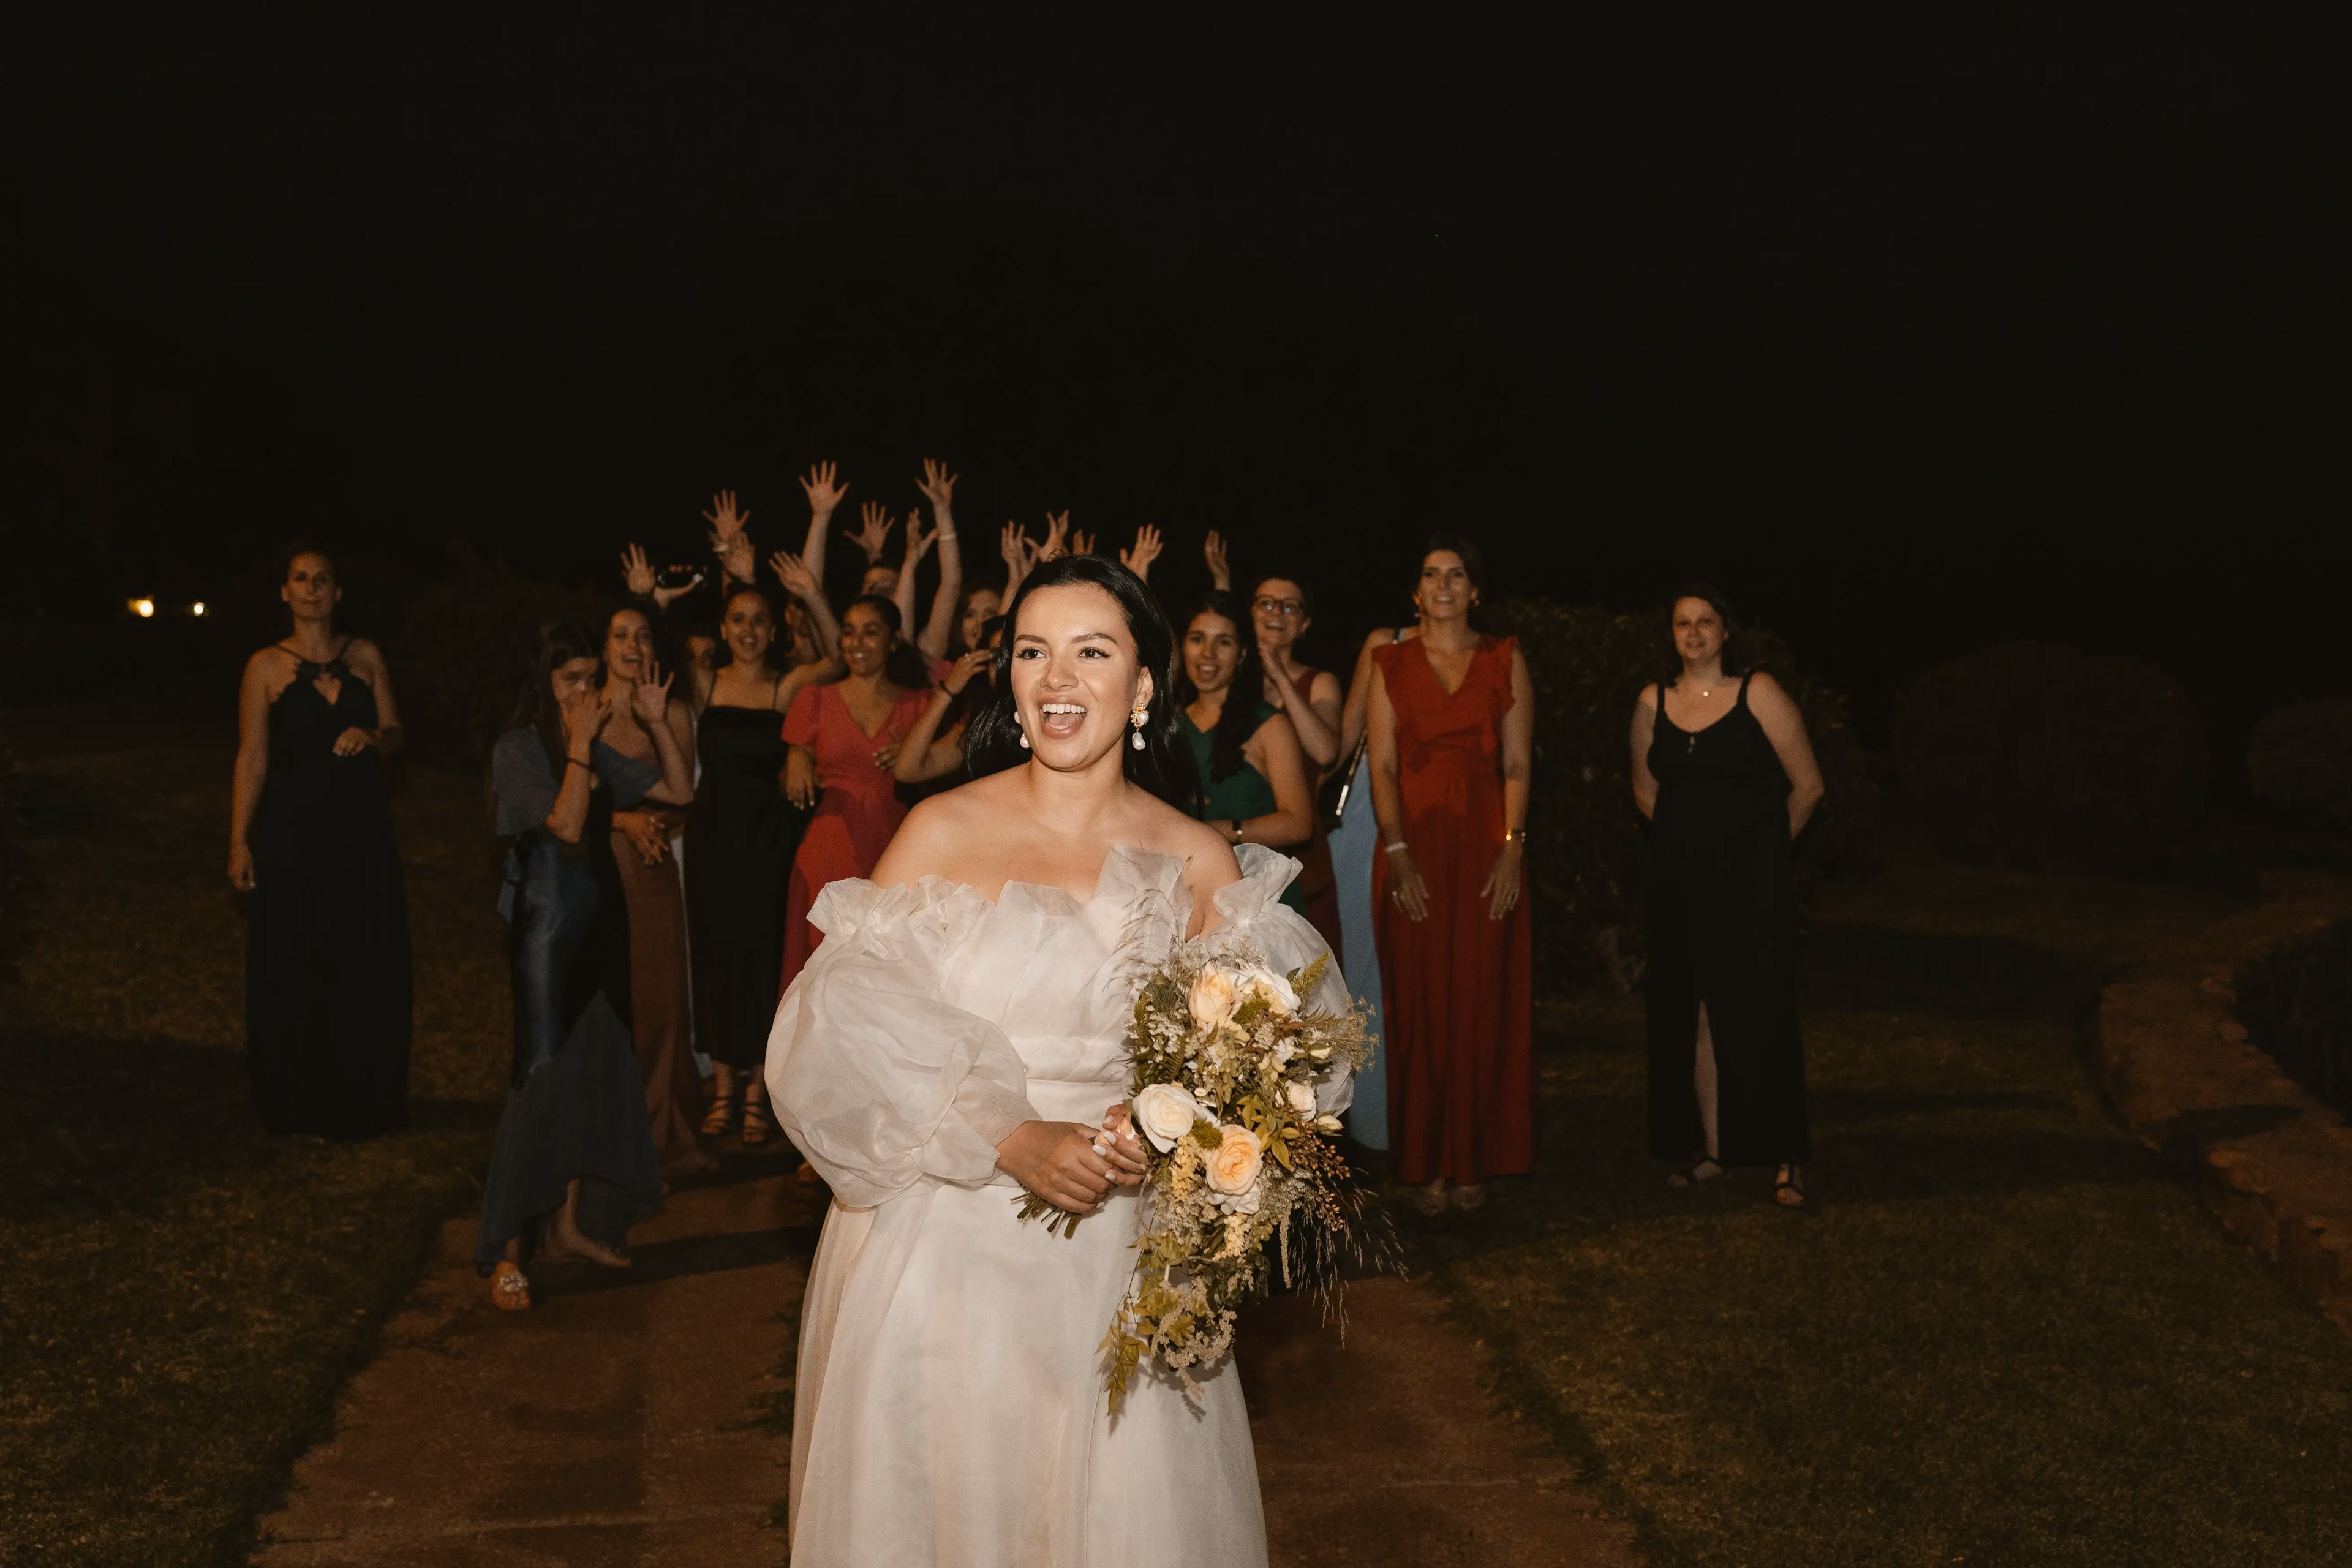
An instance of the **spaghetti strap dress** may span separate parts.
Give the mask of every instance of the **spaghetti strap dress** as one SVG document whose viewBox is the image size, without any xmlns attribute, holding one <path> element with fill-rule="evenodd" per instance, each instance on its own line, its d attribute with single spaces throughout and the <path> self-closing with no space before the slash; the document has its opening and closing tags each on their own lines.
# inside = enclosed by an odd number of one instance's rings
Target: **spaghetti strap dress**
<svg viewBox="0 0 2352 1568">
<path fill-rule="evenodd" d="M 1181 731 L 1188 742 L 1202 791 L 1196 814 L 1202 820 L 1220 823 L 1267 815 L 1278 809 L 1278 801 L 1270 781 L 1245 760 L 1234 772 L 1221 779 L 1212 777 L 1213 735 L 1198 728 L 1188 713 L 1178 711 Z M 1307 903 L 1295 880 L 1283 890 L 1279 900 L 1304 918 L 1307 913 Z M 1258 704 L 1255 722 L 1261 725 L 1277 710 L 1262 700 Z M 1303 847 L 1285 847 L 1276 853 L 1297 856 Z"/>
<path fill-rule="evenodd" d="M 1649 1144 L 1654 1157 L 1681 1163 L 1705 1151 L 1694 1082 L 1698 1008 L 1706 1007 L 1718 1079 L 1718 1157 L 1724 1164 L 1774 1164 L 1810 1158 L 1807 1100 L 1795 982 L 1796 901 L 1787 807 L 1790 782 L 1748 702 L 1748 679 L 1743 678 L 1732 709 L 1719 721 L 1693 731 L 1674 723 L 1662 691 L 1647 763 L 1659 786 L 1650 837 L 1646 972 Z"/>
<path fill-rule="evenodd" d="M 814 750 L 823 795 L 793 858 L 783 935 L 780 984 L 788 988 L 824 936 L 808 916 L 824 887 L 839 880 L 870 875 L 908 809 L 899 797 L 892 771 L 876 765 L 872 752 L 887 740 L 904 738 L 929 703 L 929 689 L 904 690 L 876 733 L 866 735 L 850 711 L 839 684 L 805 688 L 795 698 L 785 719 L 784 740 Z"/>
<path fill-rule="evenodd" d="M 254 864 L 247 978 L 247 1046 L 253 1098 L 264 1126 L 272 1132 L 342 1139 L 362 1138 L 405 1126 L 411 1034 L 411 952 L 403 871 L 383 768 L 373 749 L 338 758 L 333 742 L 347 728 L 375 729 L 380 717 L 373 689 L 340 656 L 322 664 L 305 660 L 268 711 L 268 771 L 247 837 Z"/>
<path fill-rule="evenodd" d="M 1389 857 L 1376 854 L 1371 867 L 1380 961 L 1384 980 L 1392 1170 L 1398 1181 L 1415 1185 L 1442 1178 L 1464 1184 L 1531 1171 L 1534 1158 L 1531 941 L 1524 899 L 1501 921 L 1491 920 L 1482 889 L 1505 839 L 1500 727 L 1511 705 L 1515 639 L 1481 637 L 1461 687 L 1447 692 L 1419 642 L 1393 644 L 1374 653 L 1395 719 L 1402 834 L 1428 890 L 1427 916 L 1412 921 L 1389 898 Z"/>
<path fill-rule="evenodd" d="M 687 834 L 687 866 L 698 1045 L 713 1060 L 740 1070 L 761 1066 L 779 993 L 786 901 L 793 858 L 811 816 L 782 793 L 782 777 L 789 750 L 783 736 L 784 716 L 775 709 L 710 704 L 703 710 L 697 736 L 701 772 Z"/>
</svg>

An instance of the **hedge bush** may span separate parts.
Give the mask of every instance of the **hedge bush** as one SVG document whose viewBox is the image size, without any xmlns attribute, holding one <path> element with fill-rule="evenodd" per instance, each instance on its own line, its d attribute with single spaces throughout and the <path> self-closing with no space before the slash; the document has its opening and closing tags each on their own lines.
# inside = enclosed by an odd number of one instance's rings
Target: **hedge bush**
<svg viewBox="0 0 2352 1568">
<path fill-rule="evenodd" d="M 1655 678 L 1664 639 L 1656 616 L 1620 616 L 1601 607 L 1517 599 L 1498 606 L 1494 630 L 1518 637 L 1537 692 L 1537 715 L 1528 858 L 1540 984 L 1555 991 L 1603 973 L 1622 989 L 1638 983 L 1643 963 L 1641 898 L 1645 839 L 1632 797 L 1629 737 L 1633 710 L 1642 686 Z M 1822 766 L 1828 795 L 1800 844 L 1800 884 L 1806 892 L 1825 877 L 1863 869 L 1871 860 L 1880 801 L 1865 752 L 1851 725 L 1844 698 L 1805 672 L 1783 642 L 1769 633 L 1743 629 L 1742 638 L 1759 667 L 1769 670 L 1799 703 Z"/>
<path fill-rule="evenodd" d="M 393 666 L 404 728 L 412 744 L 430 757 L 467 763 L 483 763 L 512 710 L 518 690 L 538 647 L 539 626 L 552 619 L 575 619 L 594 629 L 618 601 L 598 591 L 537 581 L 518 575 L 502 563 L 460 546 L 454 575 L 422 591 L 414 601 L 394 651 Z"/>
<path fill-rule="evenodd" d="M 2299 814 L 2325 817 L 2340 827 L 2352 828 L 2352 700 L 2335 700 L 2291 704 L 2268 713 L 2255 728 L 2248 753 L 2249 784 L 2254 798 L 2265 804 Z"/>
<path fill-rule="evenodd" d="M 2196 827 L 2202 815 L 2209 783 L 2203 721 L 2180 686 L 2145 660 L 2035 641 L 1995 645 L 1937 666 L 1917 679 L 1901 699 L 1892 733 L 1898 777 L 1945 854 L 2029 868 L 2073 864 L 2121 872 L 2147 871 Z"/>
</svg>

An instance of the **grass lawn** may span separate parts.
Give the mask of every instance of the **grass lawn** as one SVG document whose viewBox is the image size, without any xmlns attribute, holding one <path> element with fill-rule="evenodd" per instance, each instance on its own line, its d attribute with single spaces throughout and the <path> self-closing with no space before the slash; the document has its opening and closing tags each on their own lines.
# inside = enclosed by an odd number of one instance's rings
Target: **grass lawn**
<svg viewBox="0 0 2352 1568">
<path fill-rule="evenodd" d="M 2083 1062 L 2080 1026 L 2102 973 L 2228 909 L 2201 895 L 2139 884 L 1967 872 L 1912 858 L 1878 883 L 1834 892 L 1808 946 L 1808 1047 L 1815 1109 L 1814 1210 L 1792 1215 L 1770 1204 L 1768 1172 L 1739 1173 L 1700 1194 L 1670 1194 L 1642 1151 L 1642 1016 L 1638 1001 L 1590 1000 L 1546 1009 L 1542 1171 L 1466 1223 L 1407 1221 L 1417 1253 L 1493 1354 L 1501 1391 L 1587 1464 L 1596 1488 L 1637 1521 L 1645 1555 L 1657 1565 L 2122 1564 L 2346 1564 L 2352 1554 L 2352 1343 L 2238 1244 L 2108 1116 Z"/>
<path fill-rule="evenodd" d="M 175 1565 L 243 1562 L 252 1526 L 302 1448 L 329 1429 L 338 1386 L 371 1352 L 380 1321 L 413 1284 L 436 1223 L 468 1202 L 501 1098 L 509 1052 L 507 990 L 479 781 L 412 767 L 397 792 L 415 949 L 415 1129 L 351 1147 L 306 1147 L 263 1134 L 249 1107 L 243 1047 L 243 922 L 224 878 L 228 750 L 185 748 L 58 756 L 29 763 L 37 822 L 31 895 L 0 990 L 0 1563 Z"/>
</svg>

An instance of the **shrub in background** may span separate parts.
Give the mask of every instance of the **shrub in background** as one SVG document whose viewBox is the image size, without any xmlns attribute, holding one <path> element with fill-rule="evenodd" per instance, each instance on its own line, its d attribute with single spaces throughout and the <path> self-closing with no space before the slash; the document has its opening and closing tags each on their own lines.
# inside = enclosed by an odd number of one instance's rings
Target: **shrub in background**
<svg viewBox="0 0 2352 1568">
<path fill-rule="evenodd" d="M 596 591 L 527 579 L 468 547 L 458 545 L 454 575 L 422 591 L 414 601 L 392 658 L 404 729 L 418 751 L 437 760 L 482 764 L 510 713 L 520 684 L 537 650 L 539 626 L 552 619 L 577 619 L 595 629 L 617 601 Z"/>
<path fill-rule="evenodd" d="M 2181 687 L 2146 660 L 2036 641 L 2013 641 L 1988 647 L 1931 668 L 1906 689 L 1895 717 L 1892 737 L 1897 776 L 1946 854 L 2023 868 L 2076 864 L 2127 873 L 2148 870 L 2198 826 L 2206 801 L 2208 762 L 2202 720 Z"/>
<path fill-rule="evenodd" d="M 2352 700 L 2334 700 L 2291 704 L 2269 712 L 2255 728 L 2248 753 L 2249 784 L 2254 798 L 2265 804 L 2302 815 L 2324 817 L 2339 827 L 2352 828 Z"/>
<path fill-rule="evenodd" d="M 1519 637 L 1536 690 L 1537 713 L 1528 861 L 1540 984 L 1555 991 L 1602 973 L 1622 989 L 1638 983 L 1643 968 L 1642 880 L 1645 852 L 1644 829 L 1633 802 L 1629 739 L 1633 707 L 1642 685 L 1656 678 L 1664 638 L 1656 615 L 1622 616 L 1601 607 L 1515 599 L 1497 606 L 1493 630 Z M 1759 667 L 1771 670 L 1801 709 L 1824 775 L 1827 796 L 1799 846 L 1800 889 L 1807 892 L 1823 878 L 1867 868 L 1876 831 L 1879 798 L 1864 750 L 1849 721 L 1845 699 L 1804 671 L 1784 644 L 1769 633 L 1743 626 L 1740 635 Z"/>
</svg>

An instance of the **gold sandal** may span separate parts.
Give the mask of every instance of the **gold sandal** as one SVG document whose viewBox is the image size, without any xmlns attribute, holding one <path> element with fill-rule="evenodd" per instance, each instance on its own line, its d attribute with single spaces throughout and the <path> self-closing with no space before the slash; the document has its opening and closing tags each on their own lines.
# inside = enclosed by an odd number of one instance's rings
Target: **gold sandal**
<svg viewBox="0 0 2352 1568">
<path fill-rule="evenodd" d="M 763 1147 L 776 1126 L 764 1099 L 751 1099 L 747 1097 L 744 1102 L 741 1122 L 740 1142 L 745 1148 Z"/>
<path fill-rule="evenodd" d="M 728 1133 L 734 1120 L 738 1100 L 737 1091 L 731 1089 L 714 1095 L 708 1111 L 699 1128 L 699 1134 L 705 1137 L 722 1138 Z"/>
</svg>

